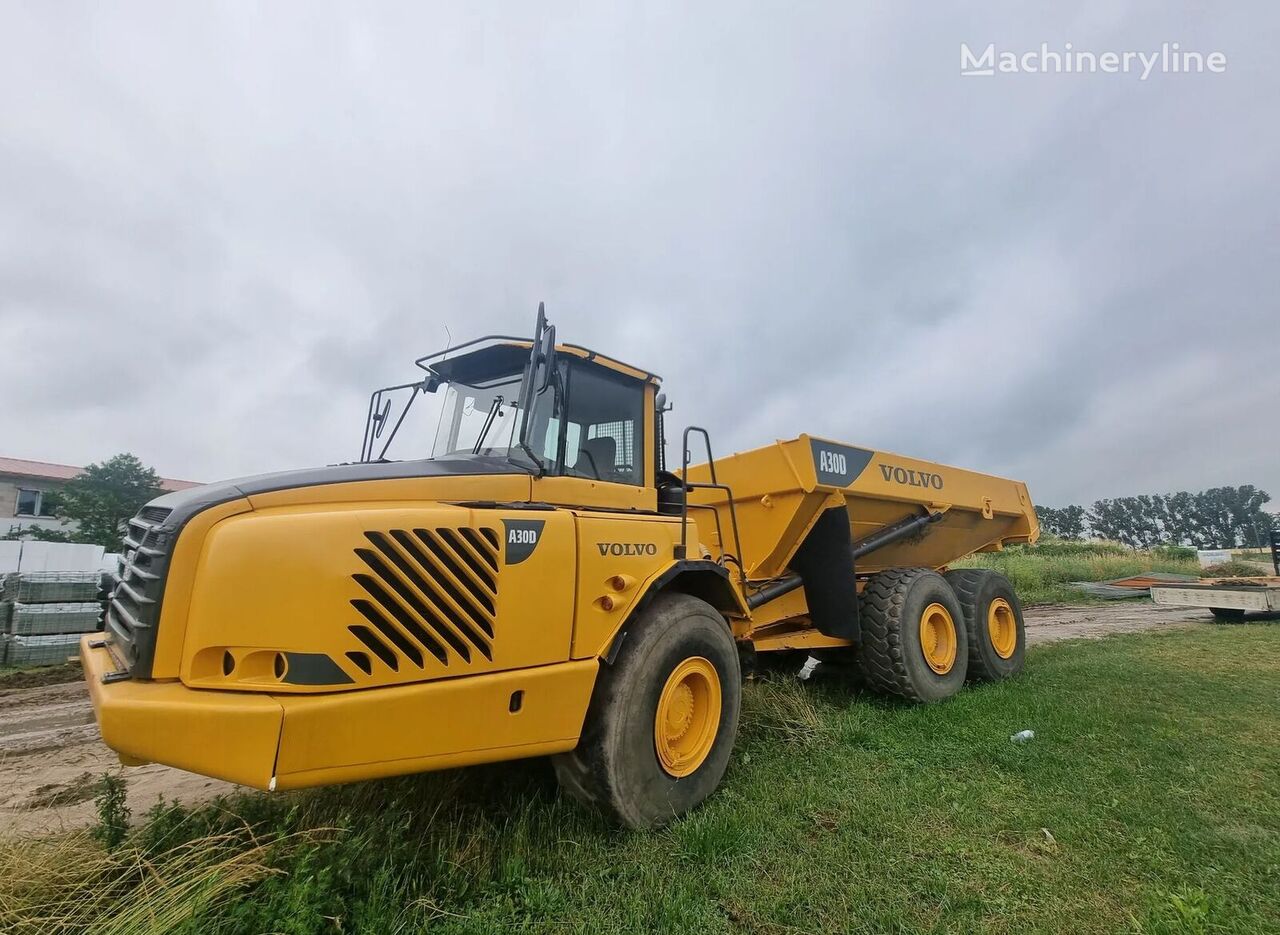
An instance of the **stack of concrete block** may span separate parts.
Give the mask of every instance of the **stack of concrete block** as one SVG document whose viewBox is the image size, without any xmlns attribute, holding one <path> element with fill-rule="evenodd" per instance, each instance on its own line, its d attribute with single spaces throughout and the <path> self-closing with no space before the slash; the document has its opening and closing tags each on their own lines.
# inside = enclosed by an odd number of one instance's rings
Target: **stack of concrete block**
<svg viewBox="0 0 1280 935">
<path fill-rule="evenodd" d="M 82 633 L 96 631 L 101 626 L 100 577 L 98 571 L 15 572 L 4 576 L 0 598 L 0 637 L 3 642 L 2 664 L 13 666 L 29 666 L 61 663 L 74 654 Z"/>
</svg>

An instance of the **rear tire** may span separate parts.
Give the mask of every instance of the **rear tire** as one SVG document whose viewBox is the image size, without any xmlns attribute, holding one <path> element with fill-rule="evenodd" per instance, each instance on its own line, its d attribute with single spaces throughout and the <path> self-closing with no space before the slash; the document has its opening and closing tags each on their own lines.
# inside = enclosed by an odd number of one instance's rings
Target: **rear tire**
<svg viewBox="0 0 1280 935">
<path fill-rule="evenodd" d="M 938 702 L 956 693 L 964 684 L 969 661 L 968 643 L 962 610 L 954 592 L 941 575 L 927 568 L 890 569 L 872 576 L 860 599 L 862 643 L 858 651 L 859 667 L 870 688 L 921 703 Z"/>
<path fill-rule="evenodd" d="M 1216 623 L 1240 623 L 1244 622 L 1246 612 L 1240 609 L 1220 608 L 1210 608 Z"/>
<path fill-rule="evenodd" d="M 1025 626 L 1021 606 L 1012 585 L 1004 575 L 984 569 L 958 569 L 947 572 L 944 577 L 956 593 L 963 611 L 969 646 L 968 678 L 996 681 L 1014 676 L 1023 670 L 1025 658 Z"/>
<path fill-rule="evenodd" d="M 579 745 L 573 751 L 552 757 L 558 780 L 567 792 L 627 827 L 641 829 L 657 827 L 695 808 L 717 788 L 726 769 L 735 739 L 741 699 L 741 676 L 737 648 L 722 616 L 707 603 L 683 593 L 661 593 L 626 630 L 615 663 L 601 667 Z"/>
</svg>

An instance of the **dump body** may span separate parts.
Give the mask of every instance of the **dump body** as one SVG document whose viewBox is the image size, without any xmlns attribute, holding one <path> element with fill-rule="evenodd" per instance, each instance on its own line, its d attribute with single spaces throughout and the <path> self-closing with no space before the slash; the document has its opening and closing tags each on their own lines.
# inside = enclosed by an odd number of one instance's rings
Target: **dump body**
<svg viewBox="0 0 1280 935">
<path fill-rule="evenodd" d="M 764 581 L 785 575 L 798 550 L 823 513 L 831 509 L 846 508 L 854 543 L 909 517 L 941 512 L 941 518 L 910 537 L 871 551 L 856 564 L 859 576 L 892 567 L 942 567 L 974 552 L 999 550 L 1007 544 L 1034 541 L 1039 535 L 1038 521 L 1025 483 L 805 435 L 715 460 L 716 481 L 730 488 L 741 544 L 735 545 L 729 497 L 721 490 L 696 489 L 690 493 L 690 517 L 698 523 L 701 541 L 713 544 L 713 556 L 727 552 L 740 557 L 748 581 Z M 688 480 L 701 483 L 712 479 L 708 464 L 690 467 Z"/>
</svg>

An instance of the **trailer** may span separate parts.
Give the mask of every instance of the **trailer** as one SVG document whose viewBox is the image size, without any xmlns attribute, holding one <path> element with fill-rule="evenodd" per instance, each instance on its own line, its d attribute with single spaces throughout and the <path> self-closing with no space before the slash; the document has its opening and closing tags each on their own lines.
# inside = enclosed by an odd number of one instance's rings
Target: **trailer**
<svg viewBox="0 0 1280 935">
<path fill-rule="evenodd" d="M 1271 576 L 1224 578 L 1191 584 L 1171 583 L 1153 584 L 1150 590 L 1153 601 L 1158 604 L 1172 606 L 1202 607 L 1210 610 L 1218 622 L 1241 622 L 1247 613 L 1270 614 L 1280 613 L 1280 531 L 1272 530 L 1269 535 L 1270 556 L 1275 574 Z"/>
<path fill-rule="evenodd" d="M 1169 606 L 1201 607 L 1208 609 L 1219 622 L 1242 622 L 1247 613 L 1270 614 L 1280 613 L 1280 576 L 1220 579 L 1194 584 L 1156 584 L 1149 589 L 1154 603 Z"/>
<path fill-rule="evenodd" d="M 533 340 L 494 335 L 418 359 L 422 378 L 372 393 L 358 463 L 234 480 L 164 495 L 132 518 L 102 635 L 86 636 L 80 652 L 101 734 L 125 763 L 159 762 L 264 790 L 290 789 L 548 754 L 567 793 L 632 828 L 653 827 L 695 808 L 717 787 L 732 755 L 744 676 L 758 653 L 798 650 L 847 656 L 873 689 L 914 703 L 943 702 L 971 680 L 1012 678 L 1024 665 L 1025 634 L 1020 603 L 1007 579 L 989 571 L 947 567 L 965 555 L 1035 540 L 1039 529 L 1027 487 L 1019 482 L 805 434 L 716 461 L 705 429 L 686 428 L 679 467 L 669 471 L 665 456 L 665 401 L 657 375 L 586 348 L 558 343 L 540 308 Z M 389 450 L 415 399 L 443 392 L 439 429 L 430 456 L 396 460 Z M 706 456 L 693 465 L 690 448 L 700 440 Z"/>
</svg>

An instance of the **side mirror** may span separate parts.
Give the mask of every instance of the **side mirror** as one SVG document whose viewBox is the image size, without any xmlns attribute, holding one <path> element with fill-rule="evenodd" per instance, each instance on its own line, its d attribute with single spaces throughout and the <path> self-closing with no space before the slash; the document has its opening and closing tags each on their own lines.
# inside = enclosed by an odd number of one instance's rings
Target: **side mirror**
<svg viewBox="0 0 1280 935">
<path fill-rule="evenodd" d="M 423 381 L 421 385 L 422 392 L 427 393 L 435 393 L 444 382 L 436 374 L 432 373 L 427 376 Z"/>
<path fill-rule="evenodd" d="M 386 425 L 391 405 L 391 400 L 387 398 L 380 412 L 373 413 L 373 437 L 379 439 Z"/>
<path fill-rule="evenodd" d="M 524 416 L 520 424 L 519 446 L 538 467 L 539 476 L 545 471 L 545 466 L 529 440 L 533 420 L 529 416 L 535 395 L 540 394 L 553 383 L 555 371 L 555 327 L 546 323 L 544 303 L 540 301 L 530 355 L 523 382 L 517 407 Z M 539 367 L 543 368 L 539 375 Z"/>
<path fill-rule="evenodd" d="M 553 379 L 555 371 L 556 349 L 556 330 L 554 325 L 548 324 L 542 333 L 540 344 L 537 350 L 540 365 L 544 368 L 538 389 L 539 393 L 547 389 Z"/>
</svg>

